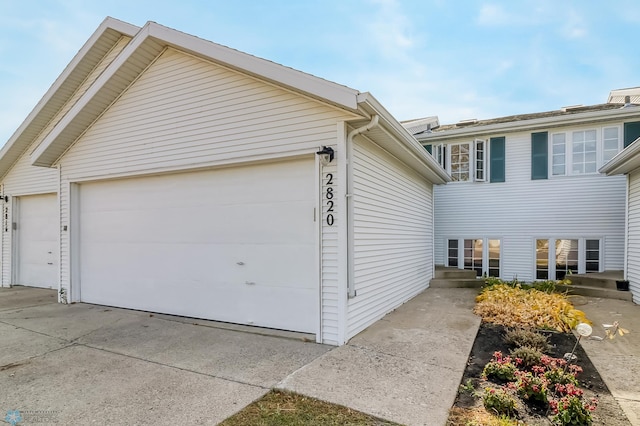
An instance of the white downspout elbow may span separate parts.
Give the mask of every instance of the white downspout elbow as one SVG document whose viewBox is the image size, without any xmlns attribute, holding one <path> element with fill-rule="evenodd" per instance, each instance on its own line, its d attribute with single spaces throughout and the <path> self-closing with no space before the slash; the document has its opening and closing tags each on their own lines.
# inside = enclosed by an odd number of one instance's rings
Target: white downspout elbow
<svg viewBox="0 0 640 426">
<path fill-rule="evenodd" d="M 347 191 L 346 195 L 347 217 L 347 265 L 348 271 L 347 284 L 348 298 L 355 298 L 356 292 L 354 282 L 354 225 L 353 221 L 354 217 L 353 198 L 353 141 L 354 137 L 370 130 L 379 124 L 379 115 L 375 114 L 371 118 L 369 123 L 353 130 L 348 134 L 346 143 L 347 159 Z"/>
</svg>

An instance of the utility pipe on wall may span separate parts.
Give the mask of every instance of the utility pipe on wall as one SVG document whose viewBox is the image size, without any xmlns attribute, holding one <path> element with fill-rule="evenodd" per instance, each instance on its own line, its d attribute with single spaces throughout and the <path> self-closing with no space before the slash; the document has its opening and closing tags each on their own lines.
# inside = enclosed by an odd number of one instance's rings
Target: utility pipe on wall
<svg viewBox="0 0 640 426">
<path fill-rule="evenodd" d="M 378 125 L 380 117 L 376 114 L 371 117 L 370 123 L 353 130 L 348 134 L 346 143 L 347 159 L 347 192 L 346 196 L 347 216 L 347 259 L 348 277 L 347 282 L 348 298 L 352 298 L 356 296 L 354 277 L 354 228 L 353 219 L 354 215 L 353 202 L 353 141 L 354 137 L 370 130 Z"/>
</svg>

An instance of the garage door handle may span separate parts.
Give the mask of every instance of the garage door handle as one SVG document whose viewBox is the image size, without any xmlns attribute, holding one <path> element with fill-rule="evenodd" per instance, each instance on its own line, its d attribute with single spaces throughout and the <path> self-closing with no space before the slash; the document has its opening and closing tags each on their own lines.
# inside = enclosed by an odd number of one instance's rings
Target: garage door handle
<svg viewBox="0 0 640 426">
<path fill-rule="evenodd" d="M 53 262 L 48 262 L 48 265 L 53 265 Z"/>
<path fill-rule="evenodd" d="M 250 285 L 255 285 L 255 282 L 246 281 L 245 284 Z"/>
</svg>

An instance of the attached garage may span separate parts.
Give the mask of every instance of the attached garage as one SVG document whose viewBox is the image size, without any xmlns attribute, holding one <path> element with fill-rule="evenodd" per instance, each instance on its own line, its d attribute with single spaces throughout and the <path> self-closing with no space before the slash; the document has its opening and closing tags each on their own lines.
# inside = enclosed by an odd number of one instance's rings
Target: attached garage
<svg viewBox="0 0 640 426">
<path fill-rule="evenodd" d="M 130 25 L 108 18 L 99 33 L 110 35 L 111 50 L 99 49 L 105 56 L 89 86 L 70 99 L 49 128 L 39 130 L 42 136 L 24 158 L 30 169 L 52 171 L 55 178 L 60 288 L 65 301 L 91 303 L 309 333 L 322 343 L 339 345 L 427 287 L 433 273 L 433 184 L 444 184 L 450 179 L 430 155 L 372 96 L 151 22 L 129 34 Z M 93 52 L 101 42 L 99 36 L 82 51 Z M 88 52 L 74 66 L 83 68 Z"/>
<path fill-rule="evenodd" d="M 58 241 L 59 237 L 58 226 L 58 211 L 57 194 L 39 194 L 18 197 L 14 197 L 14 215 L 13 226 L 16 253 L 13 284 L 46 288 L 58 288 Z"/>
<path fill-rule="evenodd" d="M 315 277 L 314 174 L 314 156 L 299 160 L 223 168 L 214 170 L 95 182 L 79 184 L 77 188 L 79 246 L 80 300 L 87 302 L 312 333 L 317 329 L 318 287 Z"/>
</svg>

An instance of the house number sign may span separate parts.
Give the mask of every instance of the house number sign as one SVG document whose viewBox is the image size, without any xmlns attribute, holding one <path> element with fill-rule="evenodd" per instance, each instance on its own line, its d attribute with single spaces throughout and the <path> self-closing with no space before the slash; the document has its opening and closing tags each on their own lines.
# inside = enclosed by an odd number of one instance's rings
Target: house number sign
<svg viewBox="0 0 640 426">
<path fill-rule="evenodd" d="M 333 226 L 334 222 L 334 202 L 333 173 L 327 173 L 325 177 L 327 179 L 325 187 L 326 187 L 325 192 L 325 196 L 327 209 L 326 224 L 329 226 Z"/>
</svg>

